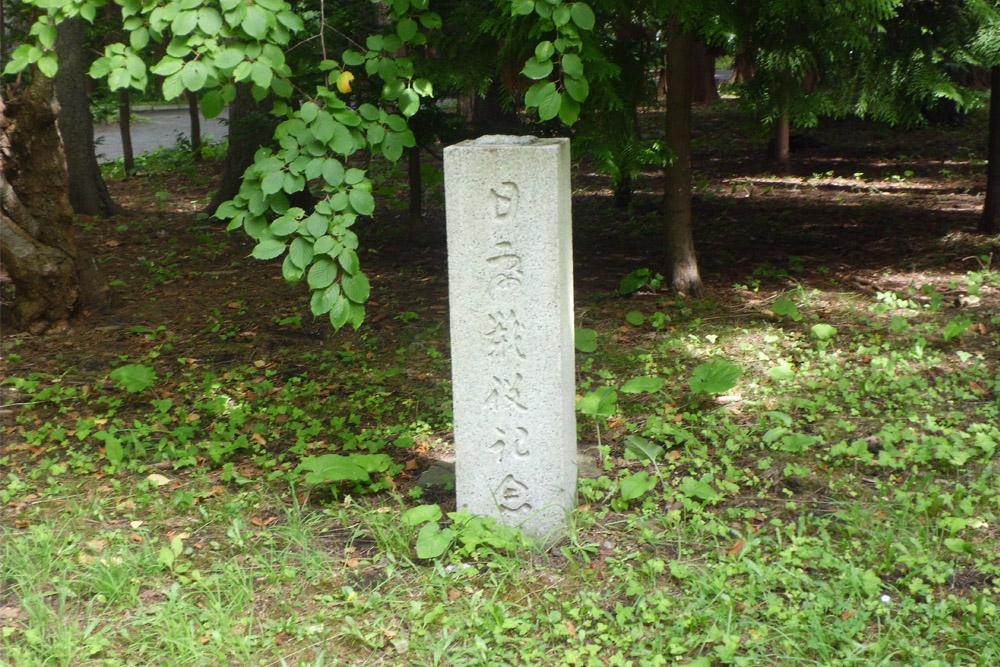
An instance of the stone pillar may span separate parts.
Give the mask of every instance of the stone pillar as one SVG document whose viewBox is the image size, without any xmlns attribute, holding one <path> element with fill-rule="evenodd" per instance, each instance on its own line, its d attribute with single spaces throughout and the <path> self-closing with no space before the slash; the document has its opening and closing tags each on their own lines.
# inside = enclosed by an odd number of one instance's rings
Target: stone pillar
<svg viewBox="0 0 1000 667">
<path fill-rule="evenodd" d="M 570 140 L 507 136 L 486 136 L 447 147 L 444 154 L 449 276 L 449 295 L 458 509 L 502 520 L 545 544 L 554 544 L 566 529 L 568 514 L 576 507 L 576 451 L 574 341 L 571 228 Z"/>
</svg>

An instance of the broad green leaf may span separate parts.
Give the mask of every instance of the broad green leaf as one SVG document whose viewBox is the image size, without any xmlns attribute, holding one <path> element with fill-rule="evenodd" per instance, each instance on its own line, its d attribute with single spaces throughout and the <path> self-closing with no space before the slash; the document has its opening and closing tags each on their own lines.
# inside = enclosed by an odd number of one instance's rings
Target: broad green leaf
<svg viewBox="0 0 1000 667">
<path fill-rule="evenodd" d="M 208 77 L 208 70 L 204 63 L 197 61 L 191 61 L 186 63 L 180 74 L 181 82 L 186 89 L 192 91 L 197 91 L 204 87 Z"/>
<path fill-rule="evenodd" d="M 280 170 L 275 170 L 266 174 L 262 180 L 261 185 L 262 192 L 266 195 L 271 195 L 283 189 L 285 172 Z"/>
<path fill-rule="evenodd" d="M 370 215 L 374 212 L 375 204 L 374 199 L 370 192 L 360 187 L 353 187 L 348 194 L 350 204 L 354 211 L 362 215 Z"/>
<path fill-rule="evenodd" d="M 129 41 L 132 48 L 136 51 L 138 51 L 145 47 L 148 43 L 150 38 L 148 29 L 144 27 L 139 28 L 129 32 Z"/>
<path fill-rule="evenodd" d="M 630 324 L 634 326 L 641 326 L 644 321 L 644 317 L 640 311 L 634 310 L 628 312 L 625 317 L 626 321 Z"/>
<path fill-rule="evenodd" d="M 694 369 L 692 377 L 689 381 L 689 385 L 695 393 L 708 395 L 724 393 L 735 386 L 740 373 L 740 367 L 723 360 L 717 359 L 710 362 L 700 365 Z"/>
<path fill-rule="evenodd" d="M 653 463 L 662 455 L 664 448 L 643 437 L 635 435 L 628 435 L 625 439 L 625 454 L 624 458 L 627 460 L 638 460 Z"/>
<path fill-rule="evenodd" d="M 614 414 L 617 401 L 617 392 L 610 387 L 604 386 L 594 391 L 590 391 L 577 401 L 577 410 L 583 414 L 592 418 L 603 417 L 607 418 Z"/>
<path fill-rule="evenodd" d="M 561 66 L 564 72 L 569 76 L 575 79 L 582 78 L 584 70 L 582 62 L 578 55 L 571 53 L 563 55 L 561 62 Z"/>
<path fill-rule="evenodd" d="M 656 477 L 651 477 L 647 471 L 642 470 L 638 472 L 624 477 L 619 481 L 620 491 L 622 498 L 627 501 L 635 499 L 643 496 L 654 488 L 658 481 Z"/>
<path fill-rule="evenodd" d="M 562 102 L 562 96 L 557 92 L 553 91 L 548 95 L 542 99 L 538 107 L 539 111 L 539 117 L 541 121 L 545 121 L 550 120 L 558 115 Z"/>
<path fill-rule="evenodd" d="M 316 260 L 309 270 L 307 277 L 307 281 L 310 287 L 315 290 L 329 287 L 333 283 L 336 278 L 338 271 L 337 265 L 330 259 L 324 256 Z"/>
<path fill-rule="evenodd" d="M 352 66 L 359 66 L 365 63 L 366 59 L 364 55 L 354 50 L 345 50 L 342 55 L 342 59 L 345 65 Z"/>
<path fill-rule="evenodd" d="M 551 41 L 545 40 L 538 44 L 535 49 L 535 57 L 537 61 L 545 61 L 551 58 L 555 51 L 554 47 Z"/>
<path fill-rule="evenodd" d="M 138 393 L 143 391 L 155 384 L 156 378 L 156 374 L 153 368 L 142 364 L 128 364 L 117 368 L 111 371 L 110 378 L 120 383 L 129 393 Z"/>
<path fill-rule="evenodd" d="M 689 497 L 696 498 L 707 501 L 716 500 L 722 496 L 707 482 L 704 477 L 700 480 L 696 480 L 692 477 L 684 476 L 679 487 L 680 491 Z M 711 473 L 706 476 L 710 477 Z"/>
<path fill-rule="evenodd" d="M 794 433 L 782 437 L 778 449 L 792 453 L 799 453 L 806 450 L 814 444 L 820 441 L 820 437 L 798 433 Z"/>
<path fill-rule="evenodd" d="M 105 456 L 113 466 L 117 467 L 124 460 L 124 450 L 119 439 L 112 436 L 105 439 L 104 442 Z"/>
<path fill-rule="evenodd" d="M 945 546 L 951 551 L 958 553 L 964 553 L 974 554 L 974 549 L 971 543 L 961 538 L 945 538 L 943 541 Z"/>
<path fill-rule="evenodd" d="M 812 336 L 819 340 L 828 340 L 837 334 L 837 329 L 829 324 L 822 323 L 816 324 L 811 327 L 811 332 Z"/>
<path fill-rule="evenodd" d="M 327 454 L 314 457 L 308 457 L 302 460 L 297 469 L 301 472 L 306 472 L 305 481 L 310 484 L 318 484 L 343 481 L 366 481 L 370 479 L 368 471 L 351 457 L 334 454 Z"/>
<path fill-rule="evenodd" d="M 597 334 L 595 330 L 587 328 L 576 328 L 574 334 L 574 343 L 576 350 L 585 353 L 594 353 L 597 349 L 597 344 L 596 340 Z"/>
<path fill-rule="evenodd" d="M 529 78 L 537 80 L 546 78 L 553 71 L 553 64 L 551 60 L 540 60 L 533 56 L 526 61 L 521 73 Z"/>
<path fill-rule="evenodd" d="M 304 270 L 293 262 L 290 256 L 286 255 L 282 264 L 282 274 L 285 280 L 293 283 L 301 280 L 304 275 Z"/>
<path fill-rule="evenodd" d="M 511 15 L 517 16 L 518 15 L 527 15 L 533 13 L 535 8 L 535 4 L 534 0 L 513 0 L 511 7 Z"/>
<path fill-rule="evenodd" d="M 972 320 L 965 316 L 957 316 L 949 321 L 946 325 L 943 331 L 943 336 L 945 341 L 949 341 L 954 338 L 959 336 L 969 330 L 972 325 Z"/>
<path fill-rule="evenodd" d="M 565 78 L 563 82 L 564 87 L 569 96 L 578 102 L 584 102 L 589 95 L 589 85 L 587 79 L 577 78 Z"/>
<path fill-rule="evenodd" d="M 265 239 L 255 246 L 251 254 L 252 257 L 263 260 L 268 260 L 280 256 L 284 251 L 286 247 L 283 241 L 272 239 Z"/>
<path fill-rule="evenodd" d="M 779 297 L 773 304 L 773 312 L 779 316 L 788 317 L 796 321 L 801 320 L 803 316 L 800 313 L 795 303 L 791 300 L 785 297 Z"/>
<path fill-rule="evenodd" d="M 193 11 L 181 11 L 176 15 L 171 24 L 171 32 L 176 36 L 182 36 L 190 34 L 198 24 L 198 13 Z"/>
<path fill-rule="evenodd" d="M 573 22 L 580 28 L 584 30 L 592 30 L 595 24 L 596 18 L 592 9 L 585 2 L 576 2 L 569 6 Z"/>
<path fill-rule="evenodd" d="M 433 96 L 433 86 L 429 79 L 419 78 L 413 82 L 412 88 L 422 97 L 429 97 Z"/>
<path fill-rule="evenodd" d="M 639 393 L 654 393 L 660 391 L 663 386 L 663 382 L 662 378 L 649 376 L 640 376 L 632 379 L 625 383 L 621 388 L 622 393 L 634 394 Z"/>
<path fill-rule="evenodd" d="M 580 104 L 567 94 L 560 95 L 560 104 L 558 112 L 558 116 L 563 123 L 568 126 L 572 126 L 579 117 L 580 109 Z"/>
<path fill-rule="evenodd" d="M 350 275 L 356 274 L 359 270 L 360 266 L 359 260 L 357 254 L 353 249 L 346 248 L 339 254 L 339 263 L 345 272 Z"/>
<path fill-rule="evenodd" d="M 792 379 L 795 374 L 794 370 L 787 364 L 780 364 L 780 365 L 770 368 L 768 372 L 770 378 L 777 380 Z"/>
<path fill-rule="evenodd" d="M 322 169 L 322 175 L 326 183 L 332 187 L 339 186 L 344 180 L 345 172 L 343 164 L 338 160 L 334 158 L 329 158 L 324 161 Z"/>
<path fill-rule="evenodd" d="M 221 16 L 217 10 L 212 7 L 203 7 L 197 11 L 197 22 L 200 29 L 208 35 L 216 35 L 222 27 L 223 21 Z"/>
<path fill-rule="evenodd" d="M 314 254 L 312 244 L 304 238 L 299 237 L 293 240 L 289 248 L 289 257 L 294 264 L 301 269 L 305 269 L 312 261 Z"/>
<path fill-rule="evenodd" d="M 418 26 L 415 20 L 408 18 L 403 18 L 398 21 L 396 28 L 396 34 L 403 42 L 407 42 L 411 41 L 418 31 Z"/>
<path fill-rule="evenodd" d="M 333 236 L 326 235 L 317 239 L 313 247 L 313 252 L 318 255 L 321 254 L 326 254 L 335 247 L 337 243 Z"/>
<path fill-rule="evenodd" d="M 405 525 L 414 526 L 431 521 L 437 521 L 441 519 L 443 515 L 439 505 L 422 505 L 411 508 L 405 511 L 401 516 L 401 520 Z"/>
<path fill-rule="evenodd" d="M 269 232 L 276 236 L 287 236 L 297 231 L 299 225 L 298 221 L 293 218 L 287 216 L 283 216 L 274 220 L 269 226 Z"/>
<path fill-rule="evenodd" d="M 336 283 L 322 290 L 314 290 L 312 294 L 310 305 L 311 311 L 315 317 L 328 313 L 337 301 L 340 295 L 340 288 Z"/>
<path fill-rule="evenodd" d="M 352 275 L 342 275 L 341 284 L 344 295 L 353 302 L 360 304 L 366 302 L 370 294 L 370 285 L 366 276 L 359 272 Z"/>
<path fill-rule="evenodd" d="M 256 39 L 262 39 L 266 36 L 268 25 L 268 12 L 256 4 L 252 4 L 247 7 L 246 14 L 241 22 L 241 26 L 248 35 Z"/>
<path fill-rule="evenodd" d="M 341 295 L 331 309 L 329 315 L 330 321 L 335 330 L 338 330 L 346 324 L 350 315 L 350 302 Z"/>
<path fill-rule="evenodd" d="M 212 90 L 203 95 L 200 101 L 200 104 L 203 115 L 208 119 L 215 118 L 221 113 L 225 106 L 225 103 L 220 92 L 216 90 Z"/>
<path fill-rule="evenodd" d="M 432 559 L 441 556 L 449 547 L 455 539 L 455 533 L 451 528 L 446 528 L 442 530 L 436 522 L 432 522 L 424 525 L 419 532 L 417 537 L 416 548 L 417 556 L 422 559 Z"/>
<path fill-rule="evenodd" d="M 410 117 L 417 113 L 420 104 L 419 99 L 419 95 L 411 88 L 407 88 L 401 92 L 397 101 L 400 111 L 405 117 Z"/>
<path fill-rule="evenodd" d="M 541 81 L 532 85 L 525 94 L 525 105 L 529 107 L 537 107 L 541 102 L 545 98 L 556 91 L 556 86 L 554 82 L 546 81 Z"/>
</svg>

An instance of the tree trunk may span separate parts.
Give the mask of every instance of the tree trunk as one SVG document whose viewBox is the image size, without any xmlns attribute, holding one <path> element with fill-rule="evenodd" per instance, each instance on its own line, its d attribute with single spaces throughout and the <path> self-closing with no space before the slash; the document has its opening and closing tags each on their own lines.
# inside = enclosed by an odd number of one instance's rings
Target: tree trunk
<svg viewBox="0 0 1000 667">
<path fill-rule="evenodd" d="M 127 88 L 121 88 L 119 91 L 119 125 L 122 143 L 124 164 L 126 176 L 134 173 L 135 169 L 133 146 L 131 140 L 130 125 L 131 109 L 129 92 Z"/>
<path fill-rule="evenodd" d="M 983 212 L 978 227 L 979 232 L 985 234 L 1000 234 L 1000 66 L 994 66 L 991 70 L 991 84 L 989 126 L 987 160 L 987 175 L 986 196 Z"/>
<path fill-rule="evenodd" d="M 777 169 L 784 171 L 788 168 L 790 161 L 790 121 L 787 101 L 786 101 L 780 114 L 774 125 L 771 143 L 771 157 Z"/>
<path fill-rule="evenodd" d="M 691 198 L 692 52 L 694 41 L 692 37 L 675 29 L 670 37 L 667 47 L 666 79 L 668 92 L 666 103 L 666 142 L 675 155 L 673 162 L 665 168 L 663 215 L 665 220 L 668 265 L 672 289 L 697 298 L 704 292 L 698 269 L 692 230 Z"/>
<path fill-rule="evenodd" d="M 692 59 L 693 81 L 692 101 L 696 104 L 712 105 L 720 101 L 715 79 L 715 57 L 709 50 L 706 44 L 697 39 L 693 44 Z"/>
<path fill-rule="evenodd" d="M 186 92 L 189 107 L 191 144 L 194 162 L 202 162 L 202 149 L 200 119 L 200 111 L 197 97 L 195 93 L 191 91 Z"/>
<path fill-rule="evenodd" d="M 229 125 L 227 153 L 224 163 L 223 175 L 218 189 L 204 211 L 211 216 L 221 204 L 232 199 L 239 192 L 244 172 L 253 162 L 254 155 L 258 148 L 270 141 L 272 137 L 271 126 L 266 116 L 258 110 L 258 105 L 251 93 L 249 84 L 237 84 L 237 94 L 229 109 Z"/>
<path fill-rule="evenodd" d="M 87 215 L 108 216 L 121 212 L 121 208 L 113 201 L 101 176 L 95 155 L 93 125 L 87 89 L 87 68 L 84 56 L 83 41 L 83 28 L 79 16 L 61 22 L 58 27 L 56 47 L 59 58 L 59 68 L 55 78 L 56 96 L 59 102 L 58 127 L 62 137 L 68 169 L 69 200 L 74 212 Z"/>
<path fill-rule="evenodd" d="M 68 179 L 65 158 L 56 124 L 56 115 L 51 105 L 52 81 L 35 70 L 31 83 L 18 97 L 5 101 L 0 97 L 0 226 L 0 260 L 14 284 L 14 305 L 4 313 L 15 328 L 38 332 L 67 319 L 82 306 L 94 308 L 107 303 L 108 289 L 91 257 L 80 251 L 73 236 L 73 213 L 68 196 Z"/>
</svg>

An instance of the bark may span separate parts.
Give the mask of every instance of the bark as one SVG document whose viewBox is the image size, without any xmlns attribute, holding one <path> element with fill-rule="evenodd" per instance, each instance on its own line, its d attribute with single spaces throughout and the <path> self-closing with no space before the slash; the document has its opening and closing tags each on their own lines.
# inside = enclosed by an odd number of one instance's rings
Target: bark
<svg viewBox="0 0 1000 667">
<path fill-rule="evenodd" d="M 696 104 L 712 105 L 720 101 L 715 79 L 715 57 L 704 42 L 698 40 L 693 43 L 692 59 L 693 81 L 692 101 Z"/>
<path fill-rule="evenodd" d="M 124 164 L 126 174 L 129 175 L 133 173 L 135 169 L 133 146 L 131 141 L 130 124 L 131 113 L 130 98 L 128 89 L 124 88 L 119 89 L 119 125 L 122 143 Z"/>
<path fill-rule="evenodd" d="M 985 234 L 1000 234 L 1000 66 L 996 66 L 991 69 L 991 84 L 989 126 L 987 158 L 987 175 L 986 196 L 983 212 L 978 225 L 978 232 Z"/>
<path fill-rule="evenodd" d="M 787 170 L 790 162 L 790 120 L 788 106 L 786 102 L 782 111 L 774 125 L 771 143 L 771 157 L 774 162 L 777 169 L 782 171 Z"/>
<path fill-rule="evenodd" d="M 698 269 L 693 237 L 691 199 L 692 53 L 694 41 L 690 35 L 675 30 L 668 41 L 666 75 L 668 91 L 666 106 L 666 140 L 676 157 L 665 169 L 663 214 L 665 219 L 668 266 L 672 289 L 691 296 L 700 296 L 704 291 Z"/>
<path fill-rule="evenodd" d="M 186 93 L 189 106 L 191 146 L 194 160 L 197 162 L 202 162 L 202 149 L 200 119 L 200 111 L 197 97 L 195 93 L 188 91 Z"/>
<path fill-rule="evenodd" d="M 93 122 L 90 110 L 87 88 L 88 78 L 83 46 L 83 28 L 80 17 L 76 17 L 59 23 L 56 47 L 59 58 L 59 68 L 55 78 L 56 97 L 59 103 L 58 127 L 65 149 L 69 178 L 69 199 L 73 210 L 78 213 L 99 216 L 108 216 L 119 213 L 123 210 L 112 200 L 98 168 L 94 145 Z"/>
<path fill-rule="evenodd" d="M 81 252 L 74 239 L 72 226 L 73 214 L 68 195 L 68 179 L 65 159 L 56 124 L 56 115 L 51 104 L 52 82 L 36 71 L 30 85 L 16 98 L 0 101 L 0 233 L 0 260 L 14 284 L 14 304 L 4 314 L 15 328 L 42 331 L 53 324 L 63 322 L 82 306 L 97 307 L 107 303 L 108 289 L 92 258 Z"/>
<path fill-rule="evenodd" d="M 270 141 L 272 136 L 271 127 L 263 113 L 258 110 L 258 105 L 252 96 L 250 86 L 246 84 L 237 84 L 237 94 L 229 108 L 229 128 L 227 152 L 223 168 L 223 175 L 218 189 L 205 210 L 211 216 L 221 204 L 232 199 L 239 192 L 244 172 L 253 162 L 254 155 L 258 148 Z"/>
</svg>

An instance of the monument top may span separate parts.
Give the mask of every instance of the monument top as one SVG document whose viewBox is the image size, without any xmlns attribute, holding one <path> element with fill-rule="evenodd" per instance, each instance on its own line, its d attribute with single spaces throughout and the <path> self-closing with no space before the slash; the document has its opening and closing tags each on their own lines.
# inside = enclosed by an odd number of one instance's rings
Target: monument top
<svg viewBox="0 0 1000 667">
<path fill-rule="evenodd" d="M 520 135 L 485 135 L 473 140 L 477 144 L 503 144 L 526 145 L 534 143 L 538 138 L 531 135 L 518 136 Z"/>
</svg>

